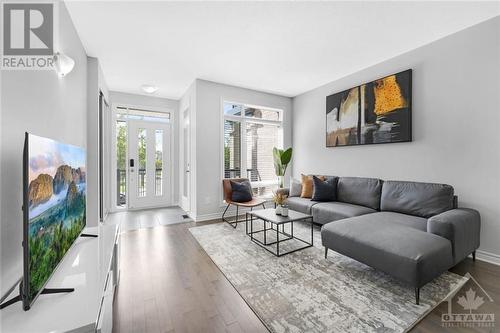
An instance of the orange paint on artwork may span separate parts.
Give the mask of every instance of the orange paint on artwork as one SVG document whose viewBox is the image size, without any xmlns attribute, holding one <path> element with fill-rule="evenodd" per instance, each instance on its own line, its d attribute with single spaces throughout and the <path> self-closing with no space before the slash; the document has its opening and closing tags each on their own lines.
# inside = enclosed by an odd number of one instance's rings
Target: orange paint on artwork
<svg viewBox="0 0 500 333">
<path fill-rule="evenodd" d="M 396 76 L 394 75 L 375 81 L 374 89 L 375 101 L 375 108 L 374 110 L 375 114 L 380 115 L 390 112 L 397 109 L 407 107 L 407 102 L 402 95 L 401 89 L 396 80 Z"/>
</svg>

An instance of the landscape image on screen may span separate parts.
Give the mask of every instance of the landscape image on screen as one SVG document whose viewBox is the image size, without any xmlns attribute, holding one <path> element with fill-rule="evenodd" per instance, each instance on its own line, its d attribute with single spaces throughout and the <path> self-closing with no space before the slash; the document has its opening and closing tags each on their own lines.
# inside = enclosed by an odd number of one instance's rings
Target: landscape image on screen
<svg viewBox="0 0 500 333">
<path fill-rule="evenodd" d="M 331 95 L 326 98 L 326 146 L 330 147 L 385 143 L 406 142 L 411 141 L 411 70 L 407 70 Z"/>
<path fill-rule="evenodd" d="M 30 303 L 43 287 L 60 261 L 83 229 L 86 223 L 86 188 L 85 149 L 60 143 L 47 138 L 29 135 L 28 140 L 28 169 L 29 185 L 27 193 L 28 219 L 28 250 L 29 280 L 28 297 Z"/>
</svg>

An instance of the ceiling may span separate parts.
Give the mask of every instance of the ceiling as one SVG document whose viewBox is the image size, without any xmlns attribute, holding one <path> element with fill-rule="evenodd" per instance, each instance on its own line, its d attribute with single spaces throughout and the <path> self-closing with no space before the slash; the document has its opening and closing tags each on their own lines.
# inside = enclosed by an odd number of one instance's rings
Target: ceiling
<svg viewBox="0 0 500 333">
<path fill-rule="evenodd" d="M 197 78 L 289 96 L 294 96 L 354 72 L 416 48 L 500 14 L 499 2 L 225 2 L 101 1 L 65 1 L 77 31 L 88 54 L 99 59 L 110 90 L 141 94 L 140 85 L 151 84 L 159 87 L 157 96 L 179 99 L 193 81 Z"/>
</svg>

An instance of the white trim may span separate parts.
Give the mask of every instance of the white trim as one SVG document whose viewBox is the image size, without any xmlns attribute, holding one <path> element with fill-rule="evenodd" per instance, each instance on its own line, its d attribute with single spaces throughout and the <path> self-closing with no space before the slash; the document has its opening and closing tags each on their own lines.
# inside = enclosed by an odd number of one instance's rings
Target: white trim
<svg viewBox="0 0 500 333">
<path fill-rule="evenodd" d="M 481 250 L 476 250 L 476 259 L 482 261 L 490 263 L 496 265 L 500 265 L 500 255 L 485 251 Z M 473 256 L 468 256 L 471 257 Z"/>
<path fill-rule="evenodd" d="M 188 214 L 195 222 L 208 221 L 208 220 L 221 219 L 223 212 L 227 205 L 223 203 L 220 207 L 218 212 L 214 213 L 199 215 L 190 216 L 192 214 Z M 232 205 L 228 210 L 225 217 L 231 218 L 236 216 L 236 206 Z M 240 216 L 250 211 L 250 208 L 244 207 L 239 207 L 239 212 Z M 263 204 L 268 208 L 274 207 L 272 205 L 272 200 L 266 200 Z M 263 209 L 259 205 L 256 209 Z"/>
</svg>

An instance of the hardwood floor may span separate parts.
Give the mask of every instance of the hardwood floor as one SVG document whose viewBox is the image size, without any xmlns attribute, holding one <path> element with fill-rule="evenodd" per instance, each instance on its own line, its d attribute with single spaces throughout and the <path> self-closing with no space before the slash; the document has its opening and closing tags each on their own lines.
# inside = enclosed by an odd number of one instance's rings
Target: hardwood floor
<svg viewBox="0 0 500 333">
<path fill-rule="evenodd" d="M 190 222 L 128 231 L 122 234 L 121 279 L 114 303 L 114 332 L 121 333 L 132 332 L 268 332 L 265 327 L 188 231 L 190 227 L 215 222 L 199 223 Z M 500 318 L 500 266 L 467 259 L 451 270 L 459 274 L 470 273 L 493 299 L 493 303 L 487 302 L 480 307 L 483 313 L 494 313 Z M 447 303 L 443 302 L 414 328 L 411 332 L 500 332 L 500 319 L 498 319 L 496 328 L 469 329 L 457 328 L 445 328 L 441 326 L 441 315 L 447 311 Z"/>
</svg>

